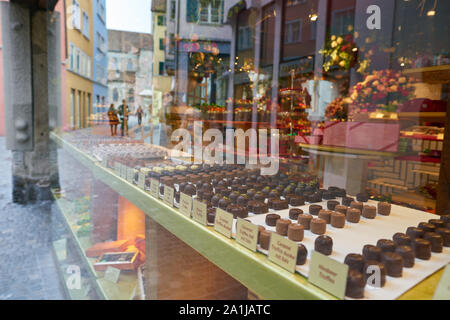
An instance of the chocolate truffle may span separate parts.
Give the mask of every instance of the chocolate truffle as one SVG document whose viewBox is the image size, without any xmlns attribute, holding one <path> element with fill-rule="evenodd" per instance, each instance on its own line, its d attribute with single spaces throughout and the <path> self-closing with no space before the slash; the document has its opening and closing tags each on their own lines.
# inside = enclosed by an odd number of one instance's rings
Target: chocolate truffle
<svg viewBox="0 0 450 320">
<path fill-rule="evenodd" d="M 362 202 L 367 202 L 369 199 L 369 195 L 366 193 L 358 193 L 356 196 L 357 201 Z"/>
<path fill-rule="evenodd" d="M 332 211 L 329 210 L 325 210 L 323 209 L 319 211 L 318 218 L 320 218 L 326 221 L 327 224 L 330 224 L 331 221 L 331 217 Z"/>
<path fill-rule="evenodd" d="M 414 248 L 416 258 L 423 260 L 429 260 L 431 257 L 431 245 L 430 241 L 421 238 L 417 238 L 413 240 L 413 250 Z"/>
<path fill-rule="evenodd" d="M 395 253 L 400 254 L 398 255 L 402 256 L 403 262 L 403 267 L 407 268 L 411 268 L 414 266 L 415 260 L 415 254 L 413 250 L 410 246 L 402 245 L 403 246 L 398 246 L 395 251 Z"/>
<path fill-rule="evenodd" d="M 256 214 L 264 214 L 268 212 L 269 210 L 268 205 L 263 202 L 259 201 L 252 200 L 248 202 L 248 210 L 253 213 Z"/>
<path fill-rule="evenodd" d="M 262 249 L 267 250 L 269 249 L 270 240 L 272 232 L 271 232 L 267 230 L 262 230 L 264 231 L 260 231 L 259 236 L 259 242 Z"/>
<path fill-rule="evenodd" d="M 437 228 L 444 228 L 445 226 L 445 222 L 441 220 L 437 219 L 431 219 L 427 222 L 431 224 L 432 224 Z"/>
<path fill-rule="evenodd" d="M 196 195 L 196 189 L 194 185 L 192 184 L 187 184 L 184 188 L 183 193 L 186 193 L 184 194 L 192 196 Z"/>
<path fill-rule="evenodd" d="M 253 199 L 254 195 L 256 194 L 256 190 L 252 189 L 247 190 L 247 193 L 246 193 L 249 199 Z"/>
<path fill-rule="evenodd" d="M 238 204 L 238 205 L 246 207 L 248 203 L 248 199 L 247 195 L 243 194 L 241 194 L 236 200 L 236 204 Z"/>
<path fill-rule="evenodd" d="M 424 239 L 429 241 L 431 244 L 431 251 L 435 253 L 441 253 L 443 250 L 443 240 L 442 236 L 435 232 L 426 232 L 424 235 Z"/>
<path fill-rule="evenodd" d="M 365 280 L 364 279 L 363 275 L 359 272 L 355 270 L 349 270 L 347 278 L 345 295 L 350 298 L 359 299 L 364 297 Z"/>
<path fill-rule="evenodd" d="M 368 205 L 364 205 L 362 212 L 362 216 L 368 219 L 373 219 L 376 217 L 377 211 L 376 207 L 374 206 Z"/>
<path fill-rule="evenodd" d="M 277 220 L 281 218 L 280 215 L 276 214 L 270 214 L 266 215 L 265 221 L 268 226 L 272 226 L 272 227 L 276 226 L 276 224 Z"/>
<path fill-rule="evenodd" d="M 322 194 L 322 198 L 325 200 L 330 200 L 335 199 L 335 193 L 333 192 L 328 191 L 324 191 Z"/>
<path fill-rule="evenodd" d="M 324 234 L 326 231 L 326 221 L 322 219 L 318 218 L 315 218 L 311 220 L 310 224 L 310 228 L 311 232 L 315 234 L 320 235 Z"/>
<path fill-rule="evenodd" d="M 348 207 L 343 205 L 338 205 L 335 207 L 335 211 L 343 214 L 346 215 Z"/>
<path fill-rule="evenodd" d="M 309 230 L 310 229 L 310 225 L 311 221 L 313 218 L 311 215 L 307 214 L 300 214 L 298 217 L 298 223 L 303 226 L 305 230 Z"/>
<path fill-rule="evenodd" d="M 289 201 L 289 204 L 292 206 L 301 206 L 305 204 L 305 202 L 304 197 L 300 196 L 292 196 Z"/>
<path fill-rule="evenodd" d="M 419 228 L 413 227 L 408 227 L 406 233 L 412 240 L 418 238 L 423 238 L 424 232 L 424 230 Z"/>
<path fill-rule="evenodd" d="M 346 220 L 353 223 L 359 223 L 360 219 L 361 212 L 359 209 L 353 208 L 348 208 L 346 215 Z"/>
<path fill-rule="evenodd" d="M 353 201 L 352 203 L 351 201 L 350 208 L 360 209 L 358 210 L 362 211 L 363 210 L 364 204 L 360 202 Z"/>
<path fill-rule="evenodd" d="M 378 214 L 385 216 L 389 216 L 391 212 L 391 204 L 389 203 L 383 202 L 379 202 L 377 206 L 378 208 Z"/>
<path fill-rule="evenodd" d="M 374 260 L 369 260 L 365 262 L 363 269 L 363 275 L 367 284 L 368 285 L 379 288 L 384 287 L 386 282 L 386 277 L 387 273 L 384 264 L 378 261 Z"/>
<path fill-rule="evenodd" d="M 219 200 L 218 205 L 219 208 L 225 210 L 227 210 L 227 208 L 231 203 L 230 199 L 226 197 L 223 197 L 223 198 Z"/>
<path fill-rule="evenodd" d="M 314 205 L 314 204 L 309 206 L 309 213 L 312 215 L 317 216 L 320 210 L 322 210 L 322 206 L 320 205 Z"/>
<path fill-rule="evenodd" d="M 411 243 L 411 238 L 407 235 L 403 233 L 397 233 L 393 235 L 393 240 L 397 247 L 398 246 L 411 246 L 412 242 Z"/>
<path fill-rule="evenodd" d="M 379 239 L 377 243 L 377 247 L 382 248 L 380 249 L 384 252 L 395 252 L 396 245 L 395 245 L 394 241 L 387 239 Z"/>
<path fill-rule="evenodd" d="M 338 212 L 333 212 L 331 215 L 331 220 L 330 218 L 331 223 L 331 227 L 332 226 L 336 228 L 344 228 L 346 222 L 346 218 L 345 214 Z"/>
<path fill-rule="evenodd" d="M 436 228 L 436 233 L 442 236 L 443 240 L 443 246 L 448 247 L 450 247 L 450 230 L 445 228 L 438 228 L 437 230 Z"/>
<path fill-rule="evenodd" d="M 219 202 L 222 198 L 223 197 L 219 194 L 215 194 L 211 199 L 211 203 L 213 207 L 217 207 Z"/>
<path fill-rule="evenodd" d="M 303 210 L 297 208 L 293 208 L 289 210 L 289 218 L 293 220 L 298 220 L 298 216 L 301 214 L 303 214 Z"/>
<path fill-rule="evenodd" d="M 214 224 L 215 220 L 216 212 L 216 208 L 209 208 L 207 211 L 207 222 L 211 224 Z"/>
<path fill-rule="evenodd" d="M 265 197 L 263 193 L 261 192 L 256 192 L 254 196 L 253 195 L 253 200 L 260 201 L 264 201 L 265 199 Z"/>
<path fill-rule="evenodd" d="M 276 222 L 276 231 L 279 235 L 286 236 L 287 236 L 288 232 L 288 228 L 291 223 L 292 222 L 288 219 L 278 219 Z"/>
<path fill-rule="evenodd" d="M 330 210 L 334 211 L 336 206 L 339 205 L 339 202 L 335 200 L 331 200 L 327 202 L 327 209 Z"/>
<path fill-rule="evenodd" d="M 333 246 L 333 241 L 331 237 L 324 235 L 320 235 L 322 236 L 317 237 L 315 241 L 315 245 L 314 250 L 323 254 L 327 256 L 331 255 Z"/>
<path fill-rule="evenodd" d="M 322 201 L 322 198 L 320 194 L 316 193 L 312 195 L 311 195 L 307 198 L 309 203 L 317 203 Z"/>
<path fill-rule="evenodd" d="M 232 214 L 234 219 L 240 218 L 244 218 L 248 217 L 248 210 L 244 207 L 240 206 L 236 204 L 231 204 L 227 207 L 226 211 Z"/>
<path fill-rule="evenodd" d="M 348 265 L 349 267 L 349 269 L 355 270 L 362 273 L 363 272 L 364 264 L 364 258 L 361 254 L 349 253 L 345 258 L 344 263 Z"/>
<path fill-rule="evenodd" d="M 258 237 L 257 244 L 260 244 L 260 238 L 261 232 L 266 230 L 265 227 L 261 226 L 258 226 Z"/>
<path fill-rule="evenodd" d="M 403 263 L 403 259 L 402 256 L 394 252 L 384 252 L 381 257 L 382 258 L 382 262 L 385 266 L 386 267 L 387 275 L 393 277 L 397 277 L 397 278 L 402 276 Z"/>
<path fill-rule="evenodd" d="M 237 200 L 237 199 L 240 195 L 239 192 L 235 191 L 234 191 L 230 193 L 229 197 L 232 203 L 236 204 Z"/>
<path fill-rule="evenodd" d="M 294 223 L 291 223 L 288 227 L 288 239 L 294 241 L 299 242 L 303 240 L 304 236 L 304 228 L 302 225 Z"/>
<path fill-rule="evenodd" d="M 341 204 L 344 206 L 349 207 L 350 205 L 354 200 L 354 198 L 350 197 L 343 197 L 342 200 Z"/>
<path fill-rule="evenodd" d="M 422 223 L 419 223 L 418 228 L 423 229 L 425 233 L 428 232 L 434 232 L 436 229 L 436 227 L 432 224 L 424 222 L 420 222 Z"/>
<path fill-rule="evenodd" d="M 307 257 L 308 252 L 306 247 L 302 244 L 300 244 L 298 245 L 298 249 L 296 265 L 303 265 L 306 263 Z"/>
<path fill-rule="evenodd" d="M 366 261 L 373 260 L 381 262 L 381 256 L 382 252 L 381 248 L 371 245 L 365 245 L 362 252 L 363 256 Z"/>
<path fill-rule="evenodd" d="M 273 209 L 276 210 L 284 210 L 289 208 L 288 202 L 285 200 L 279 200 L 277 199 L 273 201 Z"/>
</svg>

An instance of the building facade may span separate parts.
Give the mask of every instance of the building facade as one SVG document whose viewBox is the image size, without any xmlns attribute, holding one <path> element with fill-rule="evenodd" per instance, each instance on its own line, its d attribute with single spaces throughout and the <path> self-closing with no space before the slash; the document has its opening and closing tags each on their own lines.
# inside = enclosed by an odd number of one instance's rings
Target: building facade
<svg viewBox="0 0 450 320">
<path fill-rule="evenodd" d="M 93 25 L 94 29 L 93 40 L 94 44 L 93 53 L 93 109 L 94 113 L 101 112 L 105 112 L 107 108 L 108 87 L 107 86 L 107 75 L 108 59 L 107 55 L 108 45 L 108 34 L 106 26 L 106 0 L 92 0 L 93 10 Z"/>
</svg>

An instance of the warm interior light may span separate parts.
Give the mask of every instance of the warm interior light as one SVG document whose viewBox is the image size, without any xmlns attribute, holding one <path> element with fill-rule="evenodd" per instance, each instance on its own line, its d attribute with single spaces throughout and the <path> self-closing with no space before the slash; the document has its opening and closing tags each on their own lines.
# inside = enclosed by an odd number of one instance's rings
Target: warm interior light
<svg viewBox="0 0 450 320">
<path fill-rule="evenodd" d="M 318 15 L 317 14 L 314 14 L 310 15 L 310 20 L 312 21 L 316 21 L 318 19 Z"/>
<path fill-rule="evenodd" d="M 436 12 L 435 10 L 431 10 L 427 12 L 427 16 L 435 16 Z"/>
</svg>

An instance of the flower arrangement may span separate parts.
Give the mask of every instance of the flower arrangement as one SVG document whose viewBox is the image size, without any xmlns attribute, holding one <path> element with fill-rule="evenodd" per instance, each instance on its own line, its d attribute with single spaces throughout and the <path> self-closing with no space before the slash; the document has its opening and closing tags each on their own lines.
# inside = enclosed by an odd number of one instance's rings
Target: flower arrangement
<svg viewBox="0 0 450 320">
<path fill-rule="evenodd" d="M 401 72 L 392 70 L 381 70 L 375 71 L 370 75 L 367 75 L 363 82 L 358 83 L 350 90 L 352 105 L 358 109 L 352 112 L 372 112 L 381 109 L 385 111 L 394 111 L 398 105 L 413 98 L 414 87 L 412 85 L 415 81 L 414 79 L 403 76 Z"/>
<path fill-rule="evenodd" d="M 331 102 L 327 107 L 325 111 L 325 118 L 328 120 L 332 120 L 347 121 L 348 117 L 348 99 L 344 98 L 337 98 Z"/>
<path fill-rule="evenodd" d="M 324 56 L 323 68 L 326 72 L 335 67 L 342 69 L 347 70 L 354 66 L 357 60 L 357 48 L 352 35 L 350 34 L 343 37 L 332 35 L 329 41 L 325 45 L 324 49 L 318 52 Z"/>
</svg>

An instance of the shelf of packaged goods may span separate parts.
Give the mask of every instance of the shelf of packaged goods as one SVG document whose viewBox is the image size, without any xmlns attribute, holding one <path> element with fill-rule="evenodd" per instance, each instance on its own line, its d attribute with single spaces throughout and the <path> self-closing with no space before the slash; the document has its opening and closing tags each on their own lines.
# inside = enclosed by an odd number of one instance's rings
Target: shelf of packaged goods
<svg viewBox="0 0 450 320">
<path fill-rule="evenodd" d="M 427 83 L 434 83 L 438 84 L 443 83 L 450 83 L 450 65 L 442 65 L 440 66 L 436 66 L 417 68 L 407 69 L 403 70 L 403 74 L 411 76 L 416 77 Z"/>
<path fill-rule="evenodd" d="M 279 267 L 268 260 L 267 256 L 250 251 L 238 244 L 235 240 L 226 238 L 214 231 L 213 227 L 206 227 L 181 214 L 176 208 L 171 207 L 149 195 L 149 193 L 143 190 L 114 174 L 113 170 L 103 167 L 91 157 L 64 140 L 59 135 L 52 133 L 51 138 L 93 172 L 94 176 L 102 181 L 142 210 L 151 218 L 194 249 L 231 276 L 239 281 L 256 295 L 262 299 L 292 300 L 311 299 L 335 299 L 337 298 L 308 282 L 306 278 L 298 274 L 292 274 Z M 414 287 L 399 298 L 401 299 L 431 299 L 439 281 L 442 275 L 442 271 L 434 274 L 417 286 L 417 291 Z"/>
<path fill-rule="evenodd" d="M 300 143 L 299 146 L 304 149 L 308 150 L 312 150 L 330 153 L 342 154 L 355 155 L 367 156 L 378 157 L 394 157 L 398 156 L 398 153 L 390 152 L 375 151 L 371 150 L 356 149 L 341 147 L 322 145 L 313 145 Z"/>
<path fill-rule="evenodd" d="M 61 216 L 69 233 L 71 239 L 77 251 L 78 255 L 88 271 L 93 281 L 95 291 L 100 298 L 106 300 L 127 300 L 132 299 L 131 295 L 134 295 L 135 289 L 138 284 L 136 272 L 126 271 L 122 271 L 120 275 L 120 279 L 118 283 L 114 283 L 104 279 L 104 271 L 96 271 L 93 266 L 96 260 L 95 258 L 90 258 L 85 255 L 85 250 L 93 246 L 88 236 L 81 237 L 77 235 L 75 228 L 76 223 L 74 222 L 75 214 L 73 211 L 69 202 L 63 198 L 57 196 L 53 193 L 54 198 L 59 210 Z M 79 298 L 79 293 L 75 295 Z"/>
<path fill-rule="evenodd" d="M 147 192 L 119 177 L 111 170 L 102 166 L 91 157 L 69 143 L 53 132 L 51 138 L 86 167 L 93 172 L 94 176 L 123 196 L 143 211 L 151 218 L 194 249 L 202 255 L 263 299 L 336 299 L 335 297 L 308 282 L 306 278 L 298 274 L 292 274 L 288 272 L 269 261 L 266 255 L 253 252 L 239 245 L 235 240 L 229 239 L 219 234 L 211 227 L 206 227 L 181 214 L 177 209 L 173 208 L 154 198 Z"/>
<path fill-rule="evenodd" d="M 423 121 L 434 122 L 445 122 L 446 118 L 446 112 L 399 112 L 398 115 L 399 120 L 416 120 L 418 119 Z"/>
</svg>

